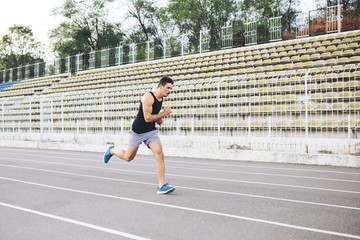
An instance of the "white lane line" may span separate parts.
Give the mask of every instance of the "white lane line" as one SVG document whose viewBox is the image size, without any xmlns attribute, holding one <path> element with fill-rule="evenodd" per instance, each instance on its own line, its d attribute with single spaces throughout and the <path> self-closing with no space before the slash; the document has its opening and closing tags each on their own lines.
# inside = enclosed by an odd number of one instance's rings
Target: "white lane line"
<svg viewBox="0 0 360 240">
<path fill-rule="evenodd" d="M 360 211 L 360 208 L 355 207 L 338 205 L 330 204 L 315 202 L 304 201 L 291 199 L 272 197 L 259 195 L 239 193 L 233 192 L 214 190 L 208 189 L 204 189 L 189 187 L 176 185 L 176 188 L 183 189 L 198 191 L 208 192 L 222 194 L 241 196 L 252 198 L 256 198 L 287 202 L 303 204 L 313 205 L 333 208 L 348 209 L 358 211 Z M 146 182 L 134 181 L 122 179 L 97 176 L 84 174 L 66 172 L 43 169 L 37 168 L 25 167 L 10 165 L 0 164 L 0 166 L 15 168 L 22 169 L 32 170 L 37 171 L 53 173 L 66 175 L 84 177 L 98 179 L 112 181 L 132 183 L 144 185 L 158 186 L 156 184 Z"/>
<path fill-rule="evenodd" d="M 296 175 L 274 174 L 267 173 L 247 172 L 238 171 L 226 170 L 211 169 L 203 168 L 197 168 L 181 167 L 171 166 L 167 165 L 166 168 L 169 169 L 177 169 L 194 170 L 199 171 L 220 172 L 241 174 L 256 175 L 265 176 L 280 177 L 284 177 L 302 179 L 319 180 L 330 181 L 343 182 L 356 183 L 360 183 L 360 181 L 356 180 L 341 179 L 333 178 L 327 178 L 313 177 Z M 95 162 L 99 163 L 99 161 L 95 160 L 83 159 L 67 157 L 66 158 L 62 157 L 50 156 L 45 157 L 48 158 L 54 158 L 56 159 L 61 158 L 59 159 L 74 160 L 84 162 Z M 130 165 L 137 166 L 146 166 L 155 167 L 155 164 L 130 163 L 132 164 Z M 6 157 L 0 157 L 0 159 L 9 159 Z M 115 164 L 123 164 L 120 162 L 115 162 Z M 40 157 L 44 157 L 41 155 L 34 155 Z"/>
<path fill-rule="evenodd" d="M 166 173 L 167 176 L 171 176 L 184 178 L 208 180 L 216 181 L 229 182 L 245 183 L 250 184 L 263 185 L 281 187 L 295 188 L 312 190 L 336 192 L 343 193 L 360 194 L 360 192 L 355 191 L 343 190 L 323 188 L 313 187 L 294 185 L 280 184 L 264 182 L 247 181 L 243 180 L 238 180 L 219 178 L 202 177 L 198 176 L 186 175 L 174 174 Z M 18 160 L 28 162 L 33 162 L 45 164 L 55 165 L 70 166 L 86 168 L 93 169 L 98 169 L 110 171 L 121 172 L 139 173 L 143 174 L 156 175 L 156 173 L 152 171 L 153 172 L 139 171 L 133 170 L 117 169 L 113 169 L 106 167 L 99 167 L 82 165 L 65 163 L 51 162 L 40 161 L 34 160 L 29 160 L 18 158 L 12 158 L 12 160 Z"/>
<path fill-rule="evenodd" d="M 206 163 L 190 161 L 172 160 L 167 159 L 166 162 L 173 163 L 180 163 L 200 165 L 211 166 L 237 167 L 240 168 L 249 168 L 270 169 L 277 170 L 296 171 L 315 172 L 324 173 L 343 174 L 356 175 L 360 175 L 360 172 L 351 172 L 335 171 L 325 170 L 309 169 L 288 167 L 271 167 L 252 165 L 241 165 L 217 163 Z M 64 152 L 65 153 L 60 152 L 56 152 L 43 150 L 38 150 L 41 152 L 46 152 L 50 154 L 64 155 L 77 156 L 83 156 L 87 154 L 90 154 L 90 152 L 79 153 L 79 152 L 70 153 Z M 28 154 L 29 150 L 17 149 L 15 153 L 10 152 L 6 152 L 3 154 L 15 154 L 19 155 L 16 152 L 20 151 L 21 152 L 25 152 L 24 156 L 25 155 L 32 156 L 39 156 L 43 157 L 45 155 L 32 154 Z M 135 158 L 138 160 L 149 161 L 150 159 L 145 156 L 141 156 L 140 158 L 139 156 Z M 92 152 L 93 156 L 100 153 L 98 153 Z M 52 156 L 50 157 L 57 158 L 65 158 L 63 157 L 58 157 Z M 268 164 L 265 161 L 264 164 Z M 223 160 L 219 160 L 217 161 L 221 161 Z M 286 165 L 290 165 L 292 164 L 288 164 Z M 240 160 L 239 163 L 241 163 Z M 1 148 L 0 151 L 1 153 Z"/>
<path fill-rule="evenodd" d="M 124 237 L 131 239 L 140 240 L 150 240 L 147 238 L 141 237 L 136 235 L 119 231 L 113 229 L 107 228 L 92 224 L 84 222 L 79 221 L 72 219 L 51 214 L 26 208 L 9 204 L 2 202 L 0 202 L 0 206 L 1 206 L 18 210 L 34 214 L 53 219 L 78 225 L 89 228 L 108 233 Z"/>
<path fill-rule="evenodd" d="M 278 222 L 254 218 L 247 217 L 236 215 L 218 212 L 198 209 L 194 208 L 184 207 L 175 205 L 160 203 L 142 200 L 117 196 L 85 191 L 73 189 L 54 186 L 25 181 L 10 178 L 0 177 L 0 179 L 32 185 L 48 188 L 66 191 L 96 196 L 109 198 L 127 201 L 139 203 L 156 206 L 165 207 L 176 209 L 213 215 L 238 219 L 248 221 L 267 224 L 289 228 L 307 231 L 320 233 L 332 235 L 357 239 L 360 239 L 360 236 L 345 233 L 330 231 L 319 229 L 306 227 L 295 225 Z"/>
</svg>

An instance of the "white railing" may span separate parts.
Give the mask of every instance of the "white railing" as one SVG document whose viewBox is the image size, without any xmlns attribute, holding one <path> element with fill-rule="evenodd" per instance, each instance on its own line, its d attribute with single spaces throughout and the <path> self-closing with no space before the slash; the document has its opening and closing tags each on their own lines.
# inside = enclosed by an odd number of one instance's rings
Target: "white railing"
<svg viewBox="0 0 360 240">
<path fill-rule="evenodd" d="M 339 65 L 318 68 L 300 69 L 262 73 L 240 74 L 233 73 L 225 76 L 211 77 L 200 77 L 175 82 L 174 91 L 163 103 L 173 109 L 172 114 L 164 119 L 164 124 L 159 130 L 162 136 L 167 136 L 165 144 L 176 146 L 186 145 L 190 142 L 196 142 L 205 148 L 210 146 L 225 149 L 233 148 L 242 149 L 312 152 L 354 153 L 359 142 L 360 126 L 360 91 L 359 68 L 352 65 Z M 117 138 L 127 139 L 127 133 L 137 112 L 142 95 L 156 86 L 156 82 L 150 80 L 140 83 L 133 81 L 119 87 L 84 91 L 77 91 L 40 96 L 1 99 L 1 106 L 2 139 L 36 139 L 38 135 L 41 141 L 87 142 L 90 137 L 94 143 L 105 143 Z"/>
<path fill-rule="evenodd" d="M 245 42 L 245 46 L 252 45 L 258 44 L 257 43 L 257 21 L 252 21 L 254 22 L 250 22 L 244 23 L 245 29 L 244 34 Z"/>
</svg>

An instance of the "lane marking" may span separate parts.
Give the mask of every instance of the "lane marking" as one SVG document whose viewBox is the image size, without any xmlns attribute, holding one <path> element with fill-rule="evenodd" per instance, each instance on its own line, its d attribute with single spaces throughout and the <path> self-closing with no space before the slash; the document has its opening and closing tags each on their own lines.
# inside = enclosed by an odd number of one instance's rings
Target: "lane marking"
<svg viewBox="0 0 360 240">
<path fill-rule="evenodd" d="M 226 170 L 210 169 L 198 168 L 180 167 L 172 166 L 168 166 L 167 164 L 166 168 L 182 169 L 191 170 L 205 171 L 216 172 L 237 173 L 238 174 L 259 175 L 281 177 L 297 178 L 302 179 L 320 180 L 331 181 L 346 182 L 355 183 L 360 183 L 360 180 L 349 180 L 345 179 L 327 178 L 312 177 L 306 176 L 293 175 L 275 174 L 268 173 L 246 172 L 238 171 Z M 62 157 L 51 156 L 47 156 L 47 158 L 64 159 L 69 160 L 73 159 L 74 160 L 85 162 L 95 162 L 99 163 L 99 161 L 95 160 L 83 159 L 67 157 L 66 158 Z M 133 163 L 131 163 L 131 165 L 136 166 L 146 166 L 155 167 L 155 164 Z M 115 164 L 119 164 L 124 165 L 124 163 L 120 162 L 114 162 Z M 42 155 L 30 155 L 33 156 L 43 157 Z M 5 157 L 0 157 L 0 159 L 8 159 Z"/>
<path fill-rule="evenodd" d="M 320 206 L 336 208 L 345 209 L 355 210 L 360 211 L 360 208 L 356 207 L 338 205 L 330 204 L 315 202 L 304 201 L 291 199 L 272 197 L 259 195 L 239 193 L 233 192 L 214 190 L 208 189 L 204 189 L 182 186 L 176 185 L 177 188 L 182 189 L 186 189 L 190 190 L 208 192 L 222 194 L 234 195 L 247 197 L 254 198 L 266 199 L 280 201 L 295 203 L 306 204 Z M 27 167 L 23 167 L 11 165 L 0 164 L 0 166 L 23 169 L 33 170 L 37 171 L 53 173 L 60 174 L 75 176 L 92 178 L 104 180 L 132 183 L 146 185 L 157 186 L 157 184 L 150 183 L 146 182 L 134 181 L 122 179 L 97 176 L 84 174 L 66 172 L 35 168 Z"/>
<path fill-rule="evenodd" d="M 187 178 L 207 180 L 227 182 L 232 182 L 252 184 L 272 186 L 280 187 L 284 187 L 304 189 L 312 190 L 325 191 L 356 194 L 360 194 L 360 192 L 347 190 L 343 190 L 323 188 L 313 187 L 294 185 L 282 184 L 270 183 L 250 181 L 218 178 L 203 177 L 187 175 L 173 174 L 168 173 L 165 175 L 176 177 Z M 45 164 L 55 165 L 70 166 L 86 168 L 95 169 L 107 170 L 108 171 L 123 172 L 138 173 L 152 175 L 158 175 L 154 172 L 150 172 L 133 170 L 117 169 L 113 169 L 106 167 L 99 167 L 82 165 L 65 163 L 52 162 L 48 162 L 35 160 L 30 160 L 18 158 L 11 158 L 18 160 L 28 162 L 33 162 Z"/>
<path fill-rule="evenodd" d="M 147 238 L 141 237 L 136 235 L 119 231 L 113 229 L 107 228 L 92 224 L 84 222 L 79 221 L 72 219 L 51 214 L 39 211 L 9 204 L 2 202 L 0 202 L 0 206 L 6 207 L 34 214 L 53 219 L 78 225 L 89 228 L 108 233 L 124 237 L 131 239 L 140 240 L 150 240 Z"/>
<path fill-rule="evenodd" d="M 32 185 L 48 188 L 66 191 L 71 192 L 79 193 L 101 197 L 103 197 L 121 200 L 139 203 L 156 206 L 165 207 L 182 210 L 201 213 L 215 215 L 217 216 L 233 218 L 248 221 L 267 224 L 289 228 L 307 231 L 321 233 L 325 234 L 338 236 L 352 238 L 356 239 L 360 239 L 360 236 L 344 233 L 313 228 L 289 224 L 278 222 L 261 219 L 247 217 L 219 212 L 204 210 L 193 208 L 167 204 L 148 201 L 130 198 L 104 194 L 79 190 L 60 187 L 42 184 L 15 179 L 0 177 L 0 179 Z"/>
<path fill-rule="evenodd" d="M 249 168 L 270 169 L 279 170 L 294 171 L 317 172 L 328 173 L 341 174 L 356 175 L 360 175 L 360 171 L 359 173 L 355 172 L 350 172 L 336 171 L 324 170 L 308 169 L 298 168 L 274 167 L 270 167 L 251 165 L 237 165 L 233 164 L 211 163 L 205 163 L 189 161 L 173 160 L 168 160 L 167 158 L 166 162 L 173 163 L 179 163 L 192 164 L 209 166 L 223 166 L 230 167 Z M 75 156 L 73 155 L 79 156 L 83 156 L 87 154 L 93 154 L 92 156 L 96 154 L 100 154 L 101 153 L 93 152 L 87 152 L 81 153 L 77 152 L 71 153 L 64 152 L 64 153 L 60 152 L 50 151 L 40 149 L 42 150 L 38 150 L 42 152 L 47 152 L 51 154 L 66 155 Z M 25 155 L 34 156 L 44 156 L 42 155 L 32 154 L 28 154 L 29 150 L 17 149 L 16 147 L 16 151 L 25 152 L 24 156 Z M 136 157 L 136 161 L 137 160 L 147 161 L 152 160 L 143 155 L 140 157 Z M 18 154 L 16 153 L 6 152 L 3 154 Z M 58 157 L 52 156 L 50 157 L 57 158 L 64 158 L 62 157 Z M 263 162 L 264 164 L 268 164 L 267 162 Z M 35 150 L 33 149 L 28 149 L 31 150 Z"/>
</svg>

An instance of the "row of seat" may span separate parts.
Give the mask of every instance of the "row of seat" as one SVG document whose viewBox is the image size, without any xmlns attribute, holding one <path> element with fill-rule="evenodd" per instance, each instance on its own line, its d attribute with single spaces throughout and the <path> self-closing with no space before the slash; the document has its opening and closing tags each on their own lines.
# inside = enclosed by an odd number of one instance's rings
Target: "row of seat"
<svg viewBox="0 0 360 240">
<path fill-rule="evenodd" d="M 283 104 L 273 105 L 269 104 L 261 105 L 252 105 L 248 106 L 244 105 L 224 106 L 220 108 L 220 115 L 247 115 L 251 114 L 262 115 L 264 114 L 269 115 L 275 115 L 304 114 L 306 110 L 311 114 L 321 114 L 324 112 L 331 114 L 340 114 L 353 113 L 355 114 L 360 112 L 360 102 L 352 102 L 346 103 L 342 102 L 330 103 L 321 102 L 316 104 L 312 103 L 306 104 Z M 102 116 L 103 110 L 98 108 L 88 108 L 86 112 L 85 109 L 77 109 L 74 106 L 74 109 L 68 109 L 53 111 L 43 115 L 46 118 L 60 118 L 63 116 L 66 118 L 72 118 L 76 119 L 82 116 L 89 118 L 101 118 Z M 218 108 L 209 106 L 205 107 L 196 107 L 189 106 L 185 107 L 173 107 L 172 116 L 181 116 L 192 115 L 196 116 L 209 115 L 218 115 Z M 108 117 L 119 118 L 120 116 L 132 118 L 136 115 L 138 111 L 135 105 L 130 108 L 118 108 L 116 104 L 104 111 L 105 116 Z M 13 110 L 14 111 L 5 111 L 3 114 L 5 120 L 29 120 L 29 111 L 26 112 Z M 40 119 L 40 109 L 32 111 L 32 119 Z M 61 115 L 61 111 L 65 115 Z"/>
<path fill-rule="evenodd" d="M 221 90 L 218 100 L 218 91 L 206 92 L 199 92 L 199 95 L 193 93 L 187 94 L 176 94 L 171 95 L 164 101 L 164 105 L 176 108 L 181 107 L 210 107 L 217 106 L 218 102 L 222 106 L 233 105 L 246 106 L 250 104 L 257 105 L 270 104 L 275 107 L 284 103 L 292 105 L 297 104 L 306 100 L 313 104 L 320 103 L 344 104 L 360 102 L 360 91 L 324 92 L 317 92 L 311 93 L 306 97 L 302 94 L 287 93 L 285 89 L 274 91 L 274 94 L 263 94 L 247 95 L 240 89 L 234 89 L 230 90 Z M 141 99 L 141 95 L 128 95 L 107 97 L 102 99 L 101 94 L 97 96 L 83 96 L 79 98 L 71 96 L 65 96 L 62 103 L 60 98 L 43 100 L 42 105 L 44 111 L 52 107 L 54 111 L 60 111 L 62 105 L 65 111 L 76 111 L 80 110 L 93 111 L 102 110 L 104 105 L 105 109 L 122 110 L 127 109 L 138 108 Z M 32 115 L 40 112 L 40 99 L 34 100 L 25 99 L 24 101 L 14 102 L 3 102 L 4 112 L 11 114 L 28 114 L 31 100 Z"/>
<path fill-rule="evenodd" d="M 0 91 L 1 91 L 9 87 L 10 87 L 15 84 L 19 83 L 21 81 L 13 81 L 15 82 L 1 83 L 0 86 Z"/>
<path fill-rule="evenodd" d="M 360 40 L 360 36 L 356 36 L 357 32 L 350 32 L 348 37 L 342 38 L 342 34 L 330 36 L 329 34 L 329 40 L 322 40 L 317 41 L 317 38 L 312 38 L 309 40 L 294 40 L 286 42 L 281 42 L 274 45 L 269 44 L 265 45 L 259 45 L 251 50 L 244 48 L 233 49 L 226 51 L 212 52 L 204 55 L 187 57 L 176 58 L 176 63 L 171 59 L 165 62 L 159 62 L 151 63 L 138 67 L 130 68 L 128 72 L 130 75 L 135 73 L 137 75 L 142 74 L 143 70 L 158 71 L 163 69 L 170 70 L 181 67 L 182 64 L 196 63 L 196 66 L 207 65 L 213 63 L 212 60 L 227 59 L 230 61 L 242 61 L 246 59 L 235 59 L 236 57 L 249 56 L 257 56 L 263 54 L 270 54 L 269 56 L 265 55 L 260 57 L 254 57 L 259 59 L 262 58 L 277 57 L 276 53 L 281 53 L 280 56 L 292 55 L 294 53 L 284 53 L 284 51 L 299 50 L 304 51 L 304 49 L 315 49 L 315 50 L 310 50 L 309 53 L 317 52 L 330 52 L 335 49 L 343 50 L 348 47 L 352 49 L 357 49 L 357 44 Z M 115 70 L 105 73 L 105 77 L 117 76 Z M 324 48 L 330 45 L 334 47 L 328 49 Z M 124 69 L 118 72 L 124 73 Z M 316 50 L 318 47 L 325 47 Z M 335 45 L 340 45 L 337 47 L 333 46 Z M 335 40 L 328 41 L 332 39 Z"/>
<path fill-rule="evenodd" d="M 26 96 L 38 94 L 42 94 L 42 92 L 48 88 L 53 84 L 60 81 L 60 80 L 68 77 L 68 74 L 64 74 L 60 75 L 54 76 L 49 76 L 40 78 L 32 79 L 28 79 L 19 81 L 7 88 L 0 92 L 0 98 L 14 97 L 21 96 Z"/>
<path fill-rule="evenodd" d="M 272 85 L 291 83 L 305 83 L 305 75 L 293 75 L 290 73 L 287 73 L 291 75 L 280 77 L 284 74 L 284 70 L 280 73 L 274 72 L 269 73 L 269 77 L 270 78 L 258 79 L 258 81 L 255 79 L 252 80 L 253 74 L 239 74 L 239 70 L 224 72 L 220 73 L 220 77 L 227 77 L 240 82 L 234 82 L 234 85 Z M 106 81 L 96 80 L 96 82 L 85 82 L 81 85 L 71 83 L 64 85 L 60 88 L 52 90 L 52 92 L 61 92 L 72 89 L 73 91 L 80 90 L 105 88 L 106 87 L 112 87 L 123 86 L 123 89 L 131 90 L 132 89 L 147 89 L 152 88 L 149 86 L 155 86 L 156 82 L 155 79 L 149 79 L 146 84 L 132 83 L 130 82 L 125 85 L 118 84 L 117 79 Z M 313 70 L 314 75 L 309 75 L 307 79 L 308 82 L 336 81 L 337 80 L 345 81 L 357 79 L 360 79 L 360 71 L 344 72 L 338 72 L 340 71 L 325 73 L 316 73 L 318 69 Z M 217 87 L 217 84 L 215 74 L 211 73 L 212 76 L 208 78 L 208 81 L 215 81 L 212 83 L 212 87 Z M 209 76 L 200 74 L 192 77 L 200 77 L 192 80 L 200 82 L 203 80 Z M 174 90 L 179 86 L 185 86 L 186 84 L 180 80 L 179 85 L 175 84 Z M 279 77 L 270 77 L 272 75 L 276 75 L 277 73 Z M 173 80 L 177 81 L 177 78 L 181 78 L 175 76 Z M 193 85 L 189 84 L 189 88 L 193 88 Z M 296 74 L 300 74 L 302 72 L 299 70 Z M 243 81 L 245 78 L 250 80 Z M 344 82 L 344 88 L 346 85 Z M 353 83 L 356 85 L 356 82 Z M 258 74 L 259 76 L 262 74 Z"/>
<path fill-rule="evenodd" d="M 353 129 L 360 129 L 360 121 L 342 119 L 338 120 L 334 119 L 309 119 L 307 125 L 304 119 L 286 120 L 265 120 L 255 119 L 253 120 L 236 120 L 220 121 L 220 129 L 238 130 L 242 129 L 246 130 L 250 128 L 253 129 L 269 129 L 269 128 L 281 130 L 294 129 L 304 129 L 307 127 L 310 129 L 329 128 L 341 131 L 348 131 L 348 128 Z M 177 121 L 169 119 L 171 120 L 166 120 L 161 128 L 162 131 L 170 129 L 201 129 L 216 130 L 219 126 L 216 120 L 207 119 L 203 120 L 195 119 L 181 119 Z M 46 120 L 43 124 L 43 130 L 48 130 L 57 131 L 63 128 L 67 131 L 71 130 L 75 131 L 78 129 L 82 130 L 86 129 L 90 130 L 94 128 L 102 129 L 103 125 L 101 119 L 89 121 L 82 120 L 78 121 L 70 120 L 66 119 L 64 122 L 60 121 L 54 121 L 52 127 Z M 30 129 L 30 123 L 25 121 L 5 121 L 3 125 L 6 131 L 10 132 L 19 128 Z M 126 120 L 121 122 L 117 121 L 112 121 L 106 120 L 105 126 L 107 129 L 112 128 L 123 129 L 124 131 L 132 126 L 131 120 Z M 33 121 L 31 125 L 32 130 L 39 130 L 41 126 L 40 121 Z"/>
</svg>

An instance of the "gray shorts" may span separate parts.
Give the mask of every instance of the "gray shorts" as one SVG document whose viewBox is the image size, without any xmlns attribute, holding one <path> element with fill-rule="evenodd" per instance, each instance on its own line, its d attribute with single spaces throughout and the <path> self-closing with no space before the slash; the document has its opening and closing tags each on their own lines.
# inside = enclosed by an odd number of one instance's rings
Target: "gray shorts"
<svg viewBox="0 0 360 240">
<path fill-rule="evenodd" d="M 148 143 L 152 141 L 155 142 L 161 142 L 159 137 L 158 134 L 158 130 L 155 130 L 148 132 L 140 134 L 138 134 L 130 130 L 130 137 L 129 141 L 128 146 L 133 147 L 138 147 L 143 141 L 145 145 L 146 144 L 147 147 L 149 147 Z"/>
</svg>

